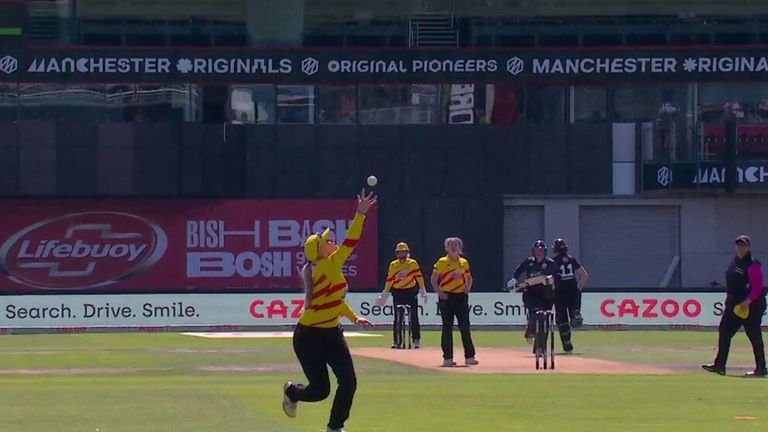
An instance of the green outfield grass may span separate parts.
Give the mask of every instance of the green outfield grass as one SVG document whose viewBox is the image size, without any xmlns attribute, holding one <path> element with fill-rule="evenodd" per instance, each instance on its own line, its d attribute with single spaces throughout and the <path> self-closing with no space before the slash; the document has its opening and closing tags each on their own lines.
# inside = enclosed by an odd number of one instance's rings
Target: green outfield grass
<svg viewBox="0 0 768 432">
<path fill-rule="evenodd" d="M 285 379 L 303 380 L 288 339 L 204 339 L 175 334 L 144 334 L 13 335 L 0 337 L 0 431 L 98 431 L 192 431 L 324 431 L 331 400 L 315 404 L 301 404 L 298 419 L 286 419 L 280 407 L 280 386 Z M 699 364 L 711 360 L 717 333 L 709 332 L 586 331 L 575 334 L 576 352 L 587 357 L 675 366 L 680 375 L 658 376 L 536 375 L 492 375 L 450 374 L 357 357 L 359 388 L 347 431 L 612 431 L 768 431 L 768 380 L 747 380 L 700 373 Z M 520 332 L 476 331 L 474 335 L 481 362 L 483 347 L 526 347 Z M 735 337 L 731 366 L 740 372 L 751 366 L 752 356 L 744 334 Z M 348 338 L 352 346 L 389 346 L 389 332 L 380 338 Z M 438 332 L 425 332 L 424 345 L 437 346 Z M 756 417 L 744 421 L 733 417 Z"/>
</svg>

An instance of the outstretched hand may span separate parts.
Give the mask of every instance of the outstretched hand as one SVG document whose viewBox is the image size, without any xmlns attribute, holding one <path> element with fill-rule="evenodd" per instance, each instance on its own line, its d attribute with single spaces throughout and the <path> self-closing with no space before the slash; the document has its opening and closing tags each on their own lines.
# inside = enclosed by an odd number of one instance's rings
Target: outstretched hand
<svg viewBox="0 0 768 432">
<path fill-rule="evenodd" d="M 374 196 L 373 192 L 369 192 L 366 196 L 364 188 L 357 196 L 357 202 L 358 200 L 357 210 L 359 213 L 366 214 L 369 208 L 375 204 L 377 200 L 377 196 Z"/>
<path fill-rule="evenodd" d="M 365 318 L 361 317 L 358 317 L 355 323 L 356 325 L 366 327 L 373 327 L 373 325 L 370 321 Z"/>
<path fill-rule="evenodd" d="M 383 294 L 380 295 L 375 298 L 375 303 L 379 306 L 381 307 L 385 305 L 387 301 L 387 295 Z"/>
</svg>

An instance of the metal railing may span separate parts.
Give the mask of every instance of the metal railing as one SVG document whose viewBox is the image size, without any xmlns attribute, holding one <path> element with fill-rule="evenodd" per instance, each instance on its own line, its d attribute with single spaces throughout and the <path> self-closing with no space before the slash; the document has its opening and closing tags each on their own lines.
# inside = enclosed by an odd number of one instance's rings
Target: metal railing
<svg viewBox="0 0 768 432">
<path fill-rule="evenodd" d="M 424 13 L 411 16 L 409 26 L 409 47 L 455 47 L 459 45 L 459 36 L 458 31 L 455 27 L 455 20 L 452 14 Z"/>
</svg>

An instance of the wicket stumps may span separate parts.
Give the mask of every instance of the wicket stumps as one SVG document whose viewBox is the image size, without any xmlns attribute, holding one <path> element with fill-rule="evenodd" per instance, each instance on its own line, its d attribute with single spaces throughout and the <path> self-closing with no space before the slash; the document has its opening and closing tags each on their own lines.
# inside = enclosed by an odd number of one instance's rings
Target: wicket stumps
<svg viewBox="0 0 768 432">
<path fill-rule="evenodd" d="M 395 318 L 396 332 L 396 346 L 401 349 L 412 349 L 411 318 L 411 309 L 409 305 L 397 305 L 395 308 L 396 320 Z"/>
<path fill-rule="evenodd" d="M 542 365 L 544 370 L 549 369 L 555 370 L 555 344 L 554 321 L 554 313 L 550 310 L 541 310 L 536 312 L 535 319 L 534 351 L 535 357 L 535 364 L 538 371 Z M 549 338 L 550 344 L 550 348 L 548 351 L 547 342 Z"/>
</svg>

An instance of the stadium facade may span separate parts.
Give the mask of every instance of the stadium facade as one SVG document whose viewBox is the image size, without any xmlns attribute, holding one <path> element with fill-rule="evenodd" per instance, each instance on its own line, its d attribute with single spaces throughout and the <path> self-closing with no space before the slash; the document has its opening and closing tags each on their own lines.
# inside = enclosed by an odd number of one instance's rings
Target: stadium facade
<svg viewBox="0 0 768 432">
<path fill-rule="evenodd" d="M 0 194 L 7 198 L 62 198 L 327 199 L 348 197 L 371 172 L 380 176 L 379 265 L 383 266 L 395 243 L 405 238 L 428 262 L 440 254 L 442 237 L 455 233 L 465 237 L 481 289 L 495 290 L 536 237 L 566 236 L 585 263 L 597 266 L 597 285 L 700 286 L 723 278 L 715 265 L 728 255 L 732 233 L 759 229 L 752 214 L 764 204 L 760 194 L 768 188 L 768 29 L 768 3 L 760 1 L 671 1 L 337 0 L 130 0 L 0 1 Z M 627 254 L 626 265 L 650 269 L 629 280 L 604 257 L 606 249 Z M 752 232 L 756 245 L 768 243 L 767 232 Z M 697 239 L 726 226 L 711 242 Z"/>
</svg>

